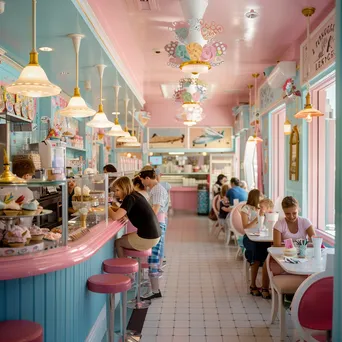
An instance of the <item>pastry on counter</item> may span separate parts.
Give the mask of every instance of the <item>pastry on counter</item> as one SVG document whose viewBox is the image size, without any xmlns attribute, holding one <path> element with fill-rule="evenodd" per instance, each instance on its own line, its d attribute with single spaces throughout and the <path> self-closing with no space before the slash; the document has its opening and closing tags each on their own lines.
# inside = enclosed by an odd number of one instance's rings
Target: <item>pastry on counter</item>
<svg viewBox="0 0 342 342">
<path fill-rule="evenodd" d="M 77 185 L 74 189 L 74 195 L 72 198 L 73 201 L 81 201 L 82 199 L 82 189 L 78 186 Z M 83 188 L 83 201 L 91 201 L 90 190 L 88 186 L 84 185 Z"/>
<path fill-rule="evenodd" d="M 17 216 L 21 210 L 21 208 L 19 204 L 14 201 L 12 201 L 5 205 L 4 212 L 6 216 Z"/>
<path fill-rule="evenodd" d="M 60 228 L 54 228 L 50 230 L 52 231 L 51 232 L 55 233 L 62 234 L 62 229 Z"/>
<path fill-rule="evenodd" d="M 38 201 L 34 200 L 33 201 L 26 203 L 22 205 L 22 214 L 25 215 L 33 216 L 37 214 L 38 207 L 39 205 Z"/>
<path fill-rule="evenodd" d="M 57 233 L 50 232 L 46 234 L 45 233 L 44 240 L 55 241 L 59 240 L 61 238 L 61 234 Z"/>
<path fill-rule="evenodd" d="M 30 233 L 27 229 L 23 229 L 23 227 L 17 226 L 13 226 L 11 230 L 7 232 L 4 238 L 4 244 L 9 246 L 13 248 L 24 247 L 27 242 L 27 237 L 28 237 Z"/>
<path fill-rule="evenodd" d="M 42 241 L 45 235 L 44 233 L 38 226 L 34 225 L 30 228 L 31 240 L 34 241 Z"/>
</svg>

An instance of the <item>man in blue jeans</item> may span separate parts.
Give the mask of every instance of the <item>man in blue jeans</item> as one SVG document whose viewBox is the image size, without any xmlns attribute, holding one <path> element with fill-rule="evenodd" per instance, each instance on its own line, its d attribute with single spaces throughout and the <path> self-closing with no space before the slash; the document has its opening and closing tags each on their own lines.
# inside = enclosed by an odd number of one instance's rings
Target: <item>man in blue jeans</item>
<svg viewBox="0 0 342 342">
<path fill-rule="evenodd" d="M 240 187 L 240 181 L 238 178 L 234 177 L 230 180 L 231 189 L 228 190 L 226 194 L 226 196 L 228 199 L 231 206 L 235 205 L 234 204 L 234 200 L 239 200 L 237 201 L 242 202 L 247 201 L 248 195 L 247 191 L 244 189 Z"/>
</svg>

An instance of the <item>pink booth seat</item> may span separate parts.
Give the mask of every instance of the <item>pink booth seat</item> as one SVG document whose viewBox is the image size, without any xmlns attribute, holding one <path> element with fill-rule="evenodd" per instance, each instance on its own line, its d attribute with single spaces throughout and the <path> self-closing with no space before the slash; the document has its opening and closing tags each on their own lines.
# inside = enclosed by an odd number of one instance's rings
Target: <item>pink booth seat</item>
<svg viewBox="0 0 342 342">
<path fill-rule="evenodd" d="M 10 321 L 6 321 L 0 322 L 0 342 L 43 342 L 43 330 L 40 324 L 34 322 L 23 320 L 12 320 Z"/>
<path fill-rule="evenodd" d="M 127 274 L 134 273 L 138 272 L 139 266 L 138 268 L 138 263 L 136 260 L 128 258 L 115 258 L 113 259 L 108 259 L 103 262 L 103 268 L 104 272 L 108 273 L 121 274 Z"/>
<path fill-rule="evenodd" d="M 100 274 L 89 277 L 87 282 L 87 286 L 89 290 L 96 293 L 113 294 L 117 293 L 126 292 L 131 288 L 131 279 L 127 276 L 123 275 L 111 274 Z"/>
<path fill-rule="evenodd" d="M 143 251 L 134 250 L 130 249 L 125 249 L 124 247 L 124 253 L 126 256 L 139 258 L 146 257 L 150 256 L 152 253 L 152 249 L 150 249 Z"/>
</svg>

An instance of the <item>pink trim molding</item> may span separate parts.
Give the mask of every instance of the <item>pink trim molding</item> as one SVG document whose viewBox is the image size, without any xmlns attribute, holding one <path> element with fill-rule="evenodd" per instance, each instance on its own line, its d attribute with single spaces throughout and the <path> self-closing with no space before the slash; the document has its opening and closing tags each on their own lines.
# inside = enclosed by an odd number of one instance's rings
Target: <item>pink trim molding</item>
<svg viewBox="0 0 342 342">
<path fill-rule="evenodd" d="M 85 261 L 90 258 L 110 240 L 124 227 L 121 223 L 111 221 L 107 226 L 104 220 L 96 226 L 86 235 L 78 240 L 73 242 L 69 242 L 68 246 L 58 248 L 27 255 L 0 258 L 0 280 L 5 280 L 23 278 L 53 272 L 70 267 Z"/>
</svg>

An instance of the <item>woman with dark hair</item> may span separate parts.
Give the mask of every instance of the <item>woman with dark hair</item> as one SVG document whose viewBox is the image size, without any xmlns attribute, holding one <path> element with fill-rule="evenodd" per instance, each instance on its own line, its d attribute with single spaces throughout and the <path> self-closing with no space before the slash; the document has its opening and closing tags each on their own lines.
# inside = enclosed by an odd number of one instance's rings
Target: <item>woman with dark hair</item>
<svg viewBox="0 0 342 342">
<path fill-rule="evenodd" d="M 149 195 L 145 188 L 145 187 L 142 182 L 138 174 L 137 176 L 133 178 L 133 182 L 134 190 L 138 192 L 145 197 L 148 202 L 149 200 Z"/>
<path fill-rule="evenodd" d="M 113 164 L 108 164 L 103 167 L 103 172 L 106 173 L 116 173 L 117 171 L 117 170 Z"/>
<path fill-rule="evenodd" d="M 213 190 L 212 188 L 213 194 L 215 196 L 221 193 L 221 189 L 223 184 L 227 182 L 227 177 L 225 175 L 221 174 L 219 175 L 218 175 L 216 183 L 213 186 Z"/>
</svg>

